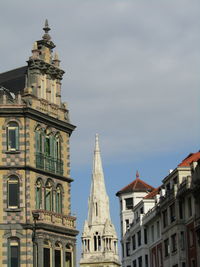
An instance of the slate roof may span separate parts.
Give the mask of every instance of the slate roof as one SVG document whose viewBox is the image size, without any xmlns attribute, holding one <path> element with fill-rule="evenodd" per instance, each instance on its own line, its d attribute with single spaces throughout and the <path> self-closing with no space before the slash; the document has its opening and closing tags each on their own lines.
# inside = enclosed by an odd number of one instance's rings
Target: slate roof
<svg viewBox="0 0 200 267">
<path fill-rule="evenodd" d="M 28 66 L 25 66 L 15 69 L 2 73 L 0 73 L 0 86 L 2 86 L 10 90 L 11 93 L 17 94 L 17 93 L 25 88 L 26 75 Z"/>
<path fill-rule="evenodd" d="M 141 180 L 142 179 L 136 178 L 135 180 L 126 186 L 116 193 L 117 197 L 118 196 L 123 193 L 136 192 L 143 192 L 155 190 L 153 189 L 155 188 L 150 185 Z"/>
<path fill-rule="evenodd" d="M 189 167 L 192 162 L 197 162 L 200 158 L 200 152 L 195 152 L 197 153 L 191 153 L 177 166 L 180 167 Z"/>
</svg>

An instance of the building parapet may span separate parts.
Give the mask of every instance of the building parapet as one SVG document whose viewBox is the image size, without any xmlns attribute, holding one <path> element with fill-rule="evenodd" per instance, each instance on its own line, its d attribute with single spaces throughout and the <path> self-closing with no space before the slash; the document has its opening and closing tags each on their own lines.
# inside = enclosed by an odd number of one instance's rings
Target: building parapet
<svg viewBox="0 0 200 267">
<path fill-rule="evenodd" d="M 76 227 L 76 217 L 68 215 L 59 214 L 51 211 L 43 210 L 35 210 L 33 211 L 32 212 L 33 216 L 37 215 L 37 222 L 40 222 L 50 224 L 52 225 L 66 227 L 71 229 L 75 229 Z"/>
</svg>

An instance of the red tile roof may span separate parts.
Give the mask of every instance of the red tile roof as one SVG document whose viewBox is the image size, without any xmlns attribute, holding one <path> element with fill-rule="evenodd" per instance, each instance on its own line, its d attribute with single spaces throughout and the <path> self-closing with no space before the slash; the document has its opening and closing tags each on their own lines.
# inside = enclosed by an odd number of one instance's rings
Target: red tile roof
<svg viewBox="0 0 200 267">
<path fill-rule="evenodd" d="M 123 193 L 133 192 L 137 191 L 142 192 L 151 191 L 155 188 L 151 186 L 140 179 L 138 178 L 135 179 L 135 180 L 126 186 L 116 193 L 117 196 Z"/>
<path fill-rule="evenodd" d="M 191 163 L 194 162 L 198 161 L 200 158 L 200 152 L 195 152 L 197 153 L 191 153 L 177 166 L 180 167 L 186 167 L 190 166 Z"/>
<path fill-rule="evenodd" d="M 160 187 L 156 188 L 154 190 L 144 197 L 144 199 L 152 199 L 153 198 L 159 193 Z"/>
</svg>

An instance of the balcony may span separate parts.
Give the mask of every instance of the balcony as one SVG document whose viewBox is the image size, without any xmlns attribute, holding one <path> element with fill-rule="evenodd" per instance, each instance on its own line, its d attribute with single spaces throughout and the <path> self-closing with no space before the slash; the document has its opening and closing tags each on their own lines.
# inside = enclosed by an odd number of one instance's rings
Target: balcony
<svg viewBox="0 0 200 267">
<path fill-rule="evenodd" d="M 190 190 L 191 188 L 191 177 L 189 176 L 187 177 L 186 177 L 180 185 L 179 185 L 177 194 L 179 195 L 177 196 L 180 196 L 184 194 Z"/>
<path fill-rule="evenodd" d="M 53 158 L 49 156 L 47 156 L 41 153 L 36 153 L 36 168 L 42 169 L 56 174 L 63 175 L 63 161 L 59 159 Z"/>
<path fill-rule="evenodd" d="M 74 229 L 76 228 L 76 219 L 74 216 L 59 214 L 51 211 L 43 210 L 33 210 L 32 213 L 34 217 L 37 217 L 37 223 L 44 223 L 49 224 L 54 226 L 58 226 L 67 228 Z"/>
</svg>

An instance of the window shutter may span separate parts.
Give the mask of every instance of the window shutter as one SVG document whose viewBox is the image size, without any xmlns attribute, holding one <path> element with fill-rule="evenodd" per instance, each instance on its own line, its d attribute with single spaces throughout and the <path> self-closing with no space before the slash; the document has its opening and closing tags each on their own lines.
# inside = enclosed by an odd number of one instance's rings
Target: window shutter
<svg viewBox="0 0 200 267">
<path fill-rule="evenodd" d="M 19 129 L 17 126 L 15 130 L 16 146 L 16 150 L 19 150 Z"/>
</svg>

